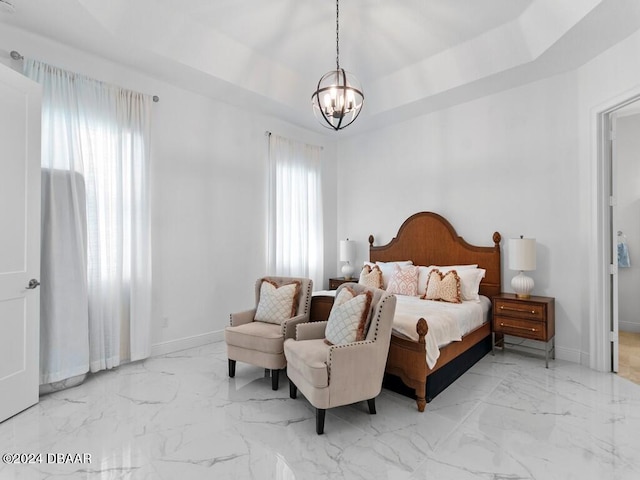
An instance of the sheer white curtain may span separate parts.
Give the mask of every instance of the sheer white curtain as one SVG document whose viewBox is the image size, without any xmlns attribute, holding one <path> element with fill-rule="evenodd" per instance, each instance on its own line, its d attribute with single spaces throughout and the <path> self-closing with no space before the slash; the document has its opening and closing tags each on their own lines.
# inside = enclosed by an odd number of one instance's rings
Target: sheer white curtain
<svg viewBox="0 0 640 480">
<path fill-rule="evenodd" d="M 276 135 L 269 134 L 269 201 L 268 224 L 268 269 L 270 274 L 311 278 L 317 287 L 323 286 L 323 222 L 321 181 L 321 147 L 309 145 Z"/>
<path fill-rule="evenodd" d="M 48 230 L 69 229 L 69 221 L 64 226 L 56 220 L 64 210 L 72 210 L 79 220 L 71 223 L 79 230 L 68 235 L 79 239 L 77 245 L 86 245 L 86 293 L 88 300 L 88 332 L 79 334 L 88 344 L 88 363 L 91 371 L 113 368 L 123 361 L 145 358 L 150 354 L 151 274 L 149 168 L 149 151 L 150 97 L 107 84 L 33 60 L 25 60 L 24 74 L 43 85 L 42 146 L 42 169 L 58 172 L 70 172 L 82 178 L 86 196 L 80 194 L 77 182 L 69 182 L 65 187 L 43 188 L 43 212 L 49 212 Z M 61 280 L 55 268 L 64 268 L 65 262 L 58 262 L 50 273 L 52 285 L 42 285 L 43 291 L 50 287 L 59 294 L 43 296 L 49 304 L 42 303 L 42 310 L 57 313 L 50 319 L 52 332 L 56 332 L 71 320 L 59 305 L 84 294 L 80 278 L 75 290 L 55 284 Z M 68 352 L 82 352 L 81 338 L 69 338 L 55 333 L 47 341 L 56 343 L 50 346 L 50 361 L 56 362 L 55 355 L 74 355 Z M 42 256 L 55 257 L 57 247 L 43 236 Z M 86 233 L 81 218 L 86 210 Z"/>
</svg>

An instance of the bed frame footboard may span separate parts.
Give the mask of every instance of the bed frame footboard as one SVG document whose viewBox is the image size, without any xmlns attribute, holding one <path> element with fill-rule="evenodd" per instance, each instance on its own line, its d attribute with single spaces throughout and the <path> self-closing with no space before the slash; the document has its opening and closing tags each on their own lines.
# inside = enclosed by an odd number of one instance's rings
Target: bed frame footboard
<svg viewBox="0 0 640 480">
<path fill-rule="evenodd" d="M 405 385 L 413 389 L 415 393 L 417 406 L 419 411 L 423 412 L 427 403 L 426 398 L 426 386 L 428 370 L 426 362 L 426 349 L 425 340 L 428 330 L 427 322 L 424 318 L 420 318 L 415 326 L 419 337 L 418 343 L 392 335 L 391 340 L 392 347 L 390 349 L 385 372 L 400 378 Z"/>
</svg>

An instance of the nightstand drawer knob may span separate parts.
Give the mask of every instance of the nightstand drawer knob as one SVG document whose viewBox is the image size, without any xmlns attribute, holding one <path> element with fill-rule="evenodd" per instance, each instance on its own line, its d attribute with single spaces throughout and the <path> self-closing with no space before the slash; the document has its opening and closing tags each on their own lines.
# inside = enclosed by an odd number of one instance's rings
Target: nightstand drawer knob
<svg viewBox="0 0 640 480">
<path fill-rule="evenodd" d="M 524 327 L 513 325 L 509 325 L 504 323 L 500 323 L 500 326 L 510 328 L 523 330 L 527 331 L 536 332 L 537 330 L 536 328 L 532 328 Z"/>
<path fill-rule="evenodd" d="M 534 310 L 520 309 L 511 307 L 507 307 L 501 304 L 500 309 L 501 310 L 511 311 L 525 313 L 536 314 L 536 311 Z"/>
</svg>

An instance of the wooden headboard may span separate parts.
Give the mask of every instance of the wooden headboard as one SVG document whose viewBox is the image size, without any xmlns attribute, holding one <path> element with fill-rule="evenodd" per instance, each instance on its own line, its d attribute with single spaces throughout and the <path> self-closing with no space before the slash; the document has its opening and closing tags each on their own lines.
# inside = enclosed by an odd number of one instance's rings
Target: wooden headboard
<svg viewBox="0 0 640 480">
<path fill-rule="evenodd" d="M 391 261 L 412 260 L 414 265 L 444 265 L 476 264 L 487 271 L 480 285 L 480 293 L 490 298 L 501 293 L 501 257 L 500 246 L 501 236 L 497 231 L 493 235 L 494 246 L 489 247 L 475 246 L 467 243 L 462 237 L 458 236 L 451 224 L 444 218 L 436 213 L 428 212 L 420 212 L 409 217 L 400 227 L 397 236 L 386 245 L 380 246 L 373 246 L 374 240 L 373 234 L 369 236 L 370 262 L 378 261 L 385 262 Z"/>
</svg>

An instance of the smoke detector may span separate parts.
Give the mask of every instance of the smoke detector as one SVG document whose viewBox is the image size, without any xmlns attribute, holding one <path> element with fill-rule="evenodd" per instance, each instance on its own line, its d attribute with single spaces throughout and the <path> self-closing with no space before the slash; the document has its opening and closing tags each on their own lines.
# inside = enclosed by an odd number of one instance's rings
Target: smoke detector
<svg viewBox="0 0 640 480">
<path fill-rule="evenodd" d="M 13 13 L 15 12 L 15 7 L 12 3 L 7 0 L 0 0 L 0 12 Z"/>
</svg>

